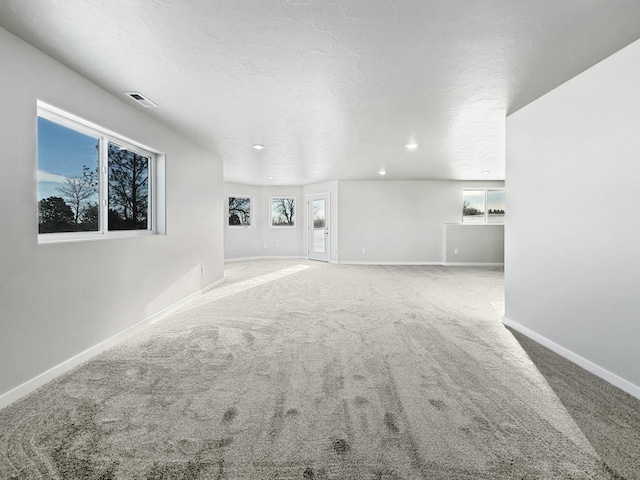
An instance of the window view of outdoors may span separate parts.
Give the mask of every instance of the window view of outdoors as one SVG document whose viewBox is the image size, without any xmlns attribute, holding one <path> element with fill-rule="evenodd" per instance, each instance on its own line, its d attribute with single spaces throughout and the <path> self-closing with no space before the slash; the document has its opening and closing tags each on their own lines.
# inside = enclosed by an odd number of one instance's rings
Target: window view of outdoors
<svg viewBox="0 0 640 480">
<path fill-rule="evenodd" d="M 505 215 L 505 190 L 487 190 L 487 223 L 504 223 Z"/>
<path fill-rule="evenodd" d="M 85 231 L 95 231 L 99 229 L 98 217 L 99 213 L 98 204 L 99 200 L 97 176 L 99 161 L 98 139 L 38 117 L 38 207 L 39 233 L 51 233 Z"/>
<path fill-rule="evenodd" d="M 313 217 L 314 247 L 313 251 L 317 253 L 325 253 L 325 231 L 326 227 L 325 210 L 325 200 L 313 200 Z"/>
<path fill-rule="evenodd" d="M 229 226 L 250 226 L 251 214 L 251 199 L 248 197 L 229 197 Z"/>
<path fill-rule="evenodd" d="M 465 190 L 463 193 L 463 223 L 485 223 L 485 190 Z"/>
<path fill-rule="evenodd" d="M 295 198 L 272 198 L 272 209 L 271 222 L 272 226 L 295 226 Z"/>
<path fill-rule="evenodd" d="M 150 228 L 148 211 L 149 207 L 149 172 L 150 158 L 109 142 L 108 149 L 108 196 L 109 200 L 108 223 L 108 230 L 145 230 Z"/>
</svg>

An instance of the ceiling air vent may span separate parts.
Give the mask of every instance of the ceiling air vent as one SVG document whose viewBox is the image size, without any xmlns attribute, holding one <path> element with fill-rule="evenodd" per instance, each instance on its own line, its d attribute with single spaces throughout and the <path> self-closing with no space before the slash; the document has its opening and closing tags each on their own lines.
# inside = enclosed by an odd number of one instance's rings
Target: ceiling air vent
<svg viewBox="0 0 640 480">
<path fill-rule="evenodd" d="M 148 108 L 151 107 L 157 107 L 157 105 L 153 102 L 148 99 L 138 92 L 125 92 L 125 96 L 126 95 L 130 97 L 141 105 Z"/>
</svg>

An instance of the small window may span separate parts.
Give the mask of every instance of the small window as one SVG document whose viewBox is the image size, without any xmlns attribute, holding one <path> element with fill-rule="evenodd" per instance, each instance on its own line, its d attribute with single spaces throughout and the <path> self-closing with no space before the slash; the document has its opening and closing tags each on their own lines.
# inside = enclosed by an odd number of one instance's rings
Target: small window
<svg viewBox="0 0 640 480">
<path fill-rule="evenodd" d="M 505 193 L 504 189 L 465 189 L 463 192 L 463 207 L 462 222 L 472 224 L 498 223 L 499 224 L 504 223 L 505 215 Z"/>
<path fill-rule="evenodd" d="M 160 156 L 110 132 L 39 102 L 37 123 L 38 205 L 38 217 L 40 241 L 48 241 L 103 237 L 110 232 L 152 233 L 157 231 L 154 218 L 155 189 L 159 180 L 154 177 Z"/>
<path fill-rule="evenodd" d="M 149 176 L 151 161 L 150 154 L 140 153 L 111 142 L 108 145 L 108 230 L 151 230 L 149 213 L 150 199 Z"/>
<path fill-rule="evenodd" d="M 99 161 L 99 138 L 56 123 L 40 116 L 37 123 L 38 132 L 38 200 L 39 234 L 90 231 L 99 231 L 99 185 L 98 181 Z"/>
<path fill-rule="evenodd" d="M 229 196 L 228 223 L 229 227 L 251 227 L 251 197 L 233 196 Z"/>
<path fill-rule="evenodd" d="M 463 223 L 485 223 L 485 198 L 486 190 L 464 190 L 463 195 L 464 198 L 463 203 Z"/>
<path fill-rule="evenodd" d="M 487 223 L 504 223 L 505 213 L 505 190 L 487 190 Z"/>
<path fill-rule="evenodd" d="M 295 226 L 295 198 L 291 197 L 275 197 L 271 199 L 271 227 L 291 227 Z"/>
</svg>

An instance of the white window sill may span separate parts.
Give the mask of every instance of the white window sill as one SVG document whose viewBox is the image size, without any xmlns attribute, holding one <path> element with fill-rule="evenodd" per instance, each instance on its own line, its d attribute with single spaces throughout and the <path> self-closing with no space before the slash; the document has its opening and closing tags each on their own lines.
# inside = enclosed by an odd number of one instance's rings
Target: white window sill
<svg viewBox="0 0 640 480">
<path fill-rule="evenodd" d="M 147 230 L 133 230 L 129 231 L 117 231 L 105 233 L 91 232 L 84 232 L 60 233 L 38 234 L 38 244 L 48 244 L 87 241 L 108 240 L 122 238 L 128 238 L 135 237 L 160 235 L 156 232 Z"/>
</svg>

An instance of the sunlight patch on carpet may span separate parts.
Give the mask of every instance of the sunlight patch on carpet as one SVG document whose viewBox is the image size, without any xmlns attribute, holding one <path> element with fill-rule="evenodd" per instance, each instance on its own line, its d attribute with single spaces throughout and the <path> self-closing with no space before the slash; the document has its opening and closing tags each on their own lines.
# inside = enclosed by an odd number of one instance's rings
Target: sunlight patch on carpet
<svg viewBox="0 0 640 480">
<path fill-rule="evenodd" d="M 291 267 L 229 285 L 220 287 L 207 292 L 190 302 L 178 311 L 181 311 L 204 305 L 258 286 L 263 284 L 268 283 L 313 267 L 299 264 Z"/>
</svg>

